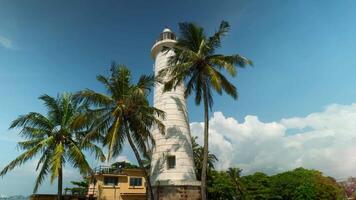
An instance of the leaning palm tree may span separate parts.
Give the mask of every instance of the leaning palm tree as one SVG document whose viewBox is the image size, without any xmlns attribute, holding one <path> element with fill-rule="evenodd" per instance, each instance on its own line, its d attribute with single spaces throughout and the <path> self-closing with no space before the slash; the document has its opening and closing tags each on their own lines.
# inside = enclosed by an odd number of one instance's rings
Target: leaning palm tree
<svg viewBox="0 0 356 200">
<path fill-rule="evenodd" d="M 116 65 L 114 62 L 111 67 L 111 75 L 107 77 L 101 75 L 97 76 L 97 80 L 105 86 L 106 94 L 98 93 L 88 89 L 77 93 L 77 100 L 88 103 L 94 107 L 93 112 L 97 118 L 95 124 L 91 132 L 87 135 L 86 140 L 92 140 L 102 142 L 104 146 L 108 148 L 108 160 L 118 155 L 121 151 L 126 139 L 133 151 L 139 165 L 143 169 L 149 194 L 154 199 L 149 174 L 145 167 L 145 163 L 142 157 L 149 158 L 149 145 L 154 145 L 154 141 L 150 131 L 153 126 L 157 126 L 164 134 L 164 124 L 159 120 L 164 118 L 164 112 L 149 105 L 147 97 L 154 83 L 154 77 L 144 75 L 140 77 L 137 83 L 132 83 L 131 74 L 128 68 L 123 65 Z"/>
<path fill-rule="evenodd" d="M 213 90 L 221 95 L 224 92 L 236 99 L 238 95 L 236 88 L 232 83 L 227 80 L 222 71 L 226 71 L 231 76 L 236 76 L 237 71 L 236 67 L 244 67 L 253 63 L 250 60 L 237 54 L 229 55 L 216 54 L 216 50 L 221 46 L 221 40 L 231 28 L 227 22 L 222 21 L 217 32 L 210 37 L 207 37 L 203 28 L 193 23 L 179 23 L 180 36 L 177 42 L 173 48 L 166 47 L 166 52 L 173 50 L 175 54 L 169 58 L 168 67 L 160 71 L 159 76 L 161 80 L 166 80 L 164 83 L 164 91 L 169 91 L 176 88 L 179 85 L 185 83 L 185 98 L 195 92 L 195 102 L 198 106 L 203 100 L 204 108 L 204 119 L 205 123 L 204 130 L 204 146 L 203 167 L 201 177 L 202 178 L 201 185 L 202 200 L 206 200 L 206 179 L 208 155 L 208 144 L 209 112 L 212 108 L 213 102 Z M 168 76 L 168 80 L 164 78 Z"/>
<path fill-rule="evenodd" d="M 8 172 L 16 167 L 37 156 L 40 156 L 36 169 L 39 173 L 34 188 L 35 194 L 47 175 L 51 174 L 51 184 L 57 177 L 58 181 L 58 200 L 62 199 L 63 175 L 63 169 L 66 163 L 71 164 L 74 168 L 78 168 L 83 175 L 90 173 L 91 169 L 82 150 L 88 150 L 95 154 L 96 158 L 100 158 L 101 160 L 105 160 L 105 156 L 99 147 L 94 144 L 89 142 L 83 143 L 82 140 L 85 137 L 86 131 L 91 124 L 90 118 L 85 111 L 87 106 L 74 102 L 71 94 L 64 94 L 56 98 L 46 95 L 39 96 L 39 99 L 43 101 L 48 111 L 47 116 L 36 112 L 32 112 L 20 116 L 12 122 L 10 129 L 17 128 L 21 128 L 20 135 L 27 140 L 18 143 L 18 145 L 24 152 L 9 164 L 0 172 L 0 176 L 4 176 Z"/>
</svg>

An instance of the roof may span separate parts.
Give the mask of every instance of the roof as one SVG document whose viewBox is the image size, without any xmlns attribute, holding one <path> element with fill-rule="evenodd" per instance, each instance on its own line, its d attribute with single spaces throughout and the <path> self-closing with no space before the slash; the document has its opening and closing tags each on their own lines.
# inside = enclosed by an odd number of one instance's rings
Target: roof
<svg viewBox="0 0 356 200">
<path fill-rule="evenodd" d="M 172 32 L 169 28 L 165 27 L 167 28 L 163 28 L 165 29 L 161 32 Z"/>
</svg>

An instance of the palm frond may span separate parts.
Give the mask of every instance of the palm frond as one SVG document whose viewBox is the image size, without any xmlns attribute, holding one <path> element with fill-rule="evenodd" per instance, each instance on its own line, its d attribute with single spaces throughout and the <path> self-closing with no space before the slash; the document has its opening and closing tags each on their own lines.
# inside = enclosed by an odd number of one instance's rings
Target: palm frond
<svg viewBox="0 0 356 200">
<path fill-rule="evenodd" d="M 43 104 L 47 107 L 48 113 L 48 114 L 54 121 L 58 123 L 59 122 L 61 117 L 60 116 L 62 115 L 61 111 L 62 111 L 60 107 L 59 107 L 60 102 L 54 98 L 46 94 L 42 95 L 38 98 L 40 99 L 45 103 Z"/>
<path fill-rule="evenodd" d="M 106 95 L 100 93 L 96 93 L 96 92 L 92 90 L 86 89 L 75 94 L 75 98 L 79 100 L 79 101 L 83 101 L 83 102 L 91 105 L 100 107 L 105 106 L 111 105 L 113 103 L 113 99 L 110 97 Z"/>
<path fill-rule="evenodd" d="M 210 52 L 210 54 L 214 53 L 215 49 L 221 46 L 221 38 L 226 35 L 229 30 L 230 30 L 230 26 L 228 22 L 226 21 L 222 21 L 217 32 L 214 33 L 213 36 L 209 37 L 208 41 L 208 45 L 210 48 L 209 54 Z"/>
<path fill-rule="evenodd" d="M 16 128 L 20 128 L 26 126 L 30 127 L 43 129 L 47 130 L 51 130 L 53 129 L 53 125 L 46 117 L 39 113 L 33 112 L 31 112 L 25 115 L 21 115 L 11 123 L 10 128 L 11 129 Z"/>
<path fill-rule="evenodd" d="M 43 182 L 45 178 L 49 172 L 49 169 L 51 160 L 49 156 L 46 156 L 44 162 L 42 164 L 41 169 L 36 179 L 35 185 L 33 191 L 33 193 L 37 193 L 39 187 Z"/>
<path fill-rule="evenodd" d="M 56 146 L 54 150 L 53 156 L 51 164 L 51 183 L 53 183 L 54 179 L 58 176 L 61 168 L 62 170 L 63 166 L 63 165 L 65 161 L 64 158 L 65 150 L 62 142 L 59 142 Z"/>
<path fill-rule="evenodd" d="M 50 137 L 38 143 L 30 149 L 23 153 L 4 167 L 2 171 L 0 172 L 0 176 L 4 176 L 7 172 L 13 169 L 17 166 L 19 166 L 36 156 L 36 155 L 41 152 L 39 151 L 43 148 L 49 143 L 53 141 L 53 137 Z"/>
<path fill-rule="evenodd" d="M 74 168 L 78 168 L 83 175 L 89 174 L 91 171 L 91 169 L 81 149 L 77 144 L 78 143 L 72 140 L 69 140 L 68 151 L 68 155 L 69 153 L 68 159 Z"/>
<path fill-rule="evenodd" d="M 107 159 L 109 160 L 114 156 L 116 156 L 120 151 L 121 153 L 122 145 L 123 137 L 124 137 L 121 131 L 122 127 L 122 123 L 120 119 L 121 118 L 117 118 L 111 126 L 108 133 L 104 139 L 104 145 L 107 145 L 108 147 L 108 155 Z"/>
</svg>

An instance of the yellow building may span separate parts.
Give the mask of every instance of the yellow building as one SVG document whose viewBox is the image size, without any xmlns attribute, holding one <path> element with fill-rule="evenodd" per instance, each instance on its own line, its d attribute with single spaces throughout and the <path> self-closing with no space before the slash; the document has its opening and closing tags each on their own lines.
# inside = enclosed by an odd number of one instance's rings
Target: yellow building
<svg viewBox="0 0 356 200">
<path fill-rule="evenodd" d="M 115 166 L 105 167 L 100 167 L 94 171 L 95 173 L 92 179 L 92 183 L 89 185 L 88 194 L 89 199 L 106 200 L 142 200 L 146 199 L 146 182 L 143 171 L 137 168 L 125 168 L 125 164 L 119 163 Z"/>
</svg>

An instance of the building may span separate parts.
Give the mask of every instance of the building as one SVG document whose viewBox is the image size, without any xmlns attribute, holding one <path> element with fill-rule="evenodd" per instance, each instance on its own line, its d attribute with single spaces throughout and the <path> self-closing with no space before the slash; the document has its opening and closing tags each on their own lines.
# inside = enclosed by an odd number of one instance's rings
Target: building
<svg viewBox="0 0 356 200">
<path fill-rule="evenodd" d="M 154 92 L 154 106 L 166 112 L 166 117 L 163 122 L 166 128 L 166 132 L 163 136 L 158 129 L 153 130 L 153 136 L 155 140 L 155 145 L 152 156 L 151 165 L 151 181 L 156 199 L 162 200 L 171 199 L 191 199 L 200 199 L 200 183 L 196 179 L 195 170 L 189 125 L 188 115 L 184 95 L 184 84 L 180 85 L 174 90 L 163 93 L 163 85 L 156 84 Z M 159 71 L 167 67 L 167 60 L 175 53 L 171 50 L 167 51 L 167 47 L 173 47 L 176 42 L 176 36 L 170 29 L 165 28 L 158 39 L 153 46 L 151 50 L 151 56 L 155 59 L 154 70 L 156 77 Z"/>
<path fill-rule="evenodd" d="M 339 183 L 344 189 L 349 200 L 356 200 L 356 177 L 351 177 L 347 178 L 347 180 L 341 181 L 339 181 Z"/>
<path fill-rule="evenodd" d="M 87 197 L 90 199 L 105 200 L 142 200 L 146 199 L 146 181 L 142 169 L 136 168 L 129 168 L 125 167 L 125 162 L 121 163 L 118 163 L 111 166 L 103 166 L 99 167 L 94 170 L 94 175 L 90 178 L 92 178 L 91 184 L 89 185 Z"/>
</svg>

